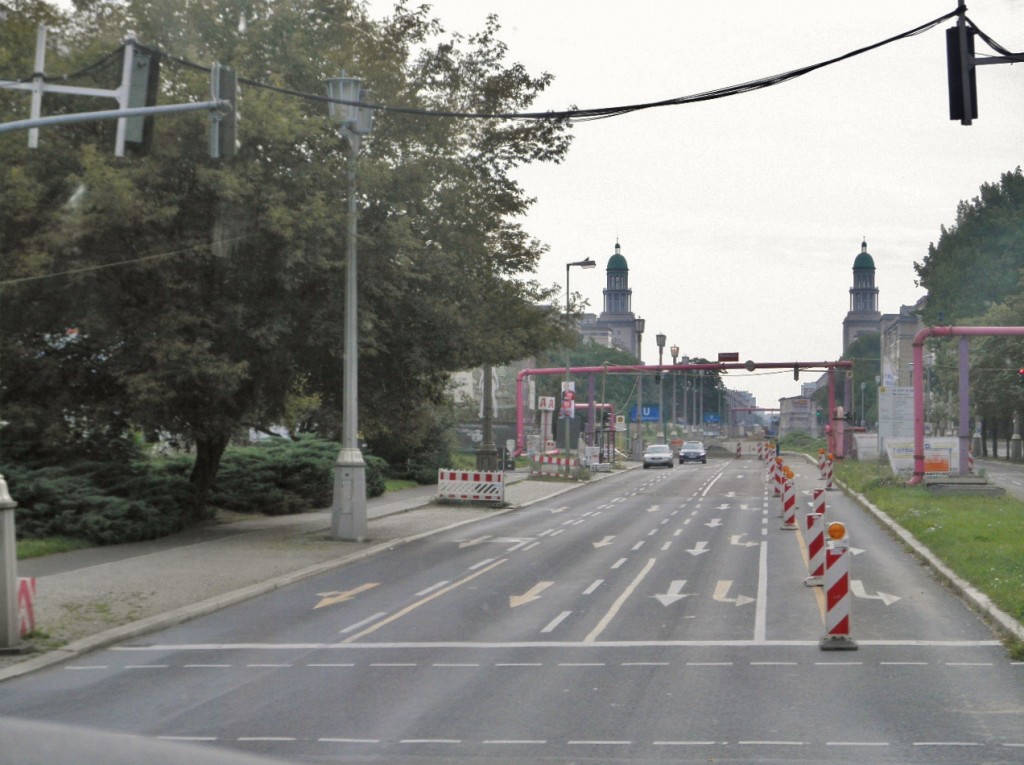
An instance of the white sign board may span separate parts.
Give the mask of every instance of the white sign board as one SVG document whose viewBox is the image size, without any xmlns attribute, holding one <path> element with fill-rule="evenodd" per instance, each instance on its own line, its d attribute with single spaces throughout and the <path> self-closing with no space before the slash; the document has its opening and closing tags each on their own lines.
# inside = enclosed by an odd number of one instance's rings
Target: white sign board
<svg viewBox="0 0 1024 765">
<path fill-rule="evenodd" d="M 909 386 L 883 386 L 878 389 L 879 415 L 879 431 L 883 438 L 913 438 L 914 415 L 913 406 L 913 388 Z"/>
</svg>

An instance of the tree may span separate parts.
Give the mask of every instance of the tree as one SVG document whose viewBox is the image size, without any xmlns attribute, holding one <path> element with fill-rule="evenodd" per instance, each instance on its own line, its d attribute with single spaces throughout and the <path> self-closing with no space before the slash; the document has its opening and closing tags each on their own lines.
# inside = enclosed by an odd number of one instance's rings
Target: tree
<svg viewBox="0 0 1024 765">
<path fill-rule="evenodd" d="M 383 22 L 371 23 L 361 5 L 343 0 L 127 3 L 81 0 L 62 31 L 80 51 L 66 66 L 89 63 L 132 28 L 141 41 L 183 59 L 228 64 L 243 77 L 241 147 L 233 162 L 208 159 L 204 120 L 189 114 L 160 118 L 149 155 L 124 161 L 111 156 L 109 124 L 47 131 L 40 150 L 30 153 L 8 133 L 0 137 L 0 222 L 5 276 L 52 277 L 5 287 L 1 327 L 4 350 L 39 371 L 55 338 L 74 327 L 105 385 L 90 388 L 96 408 L 118 412 L 117 426 L 181 434 L 197 447 L 192 476 L 202 506 L 229 438 L 242 425 L 265 427 L 285 417 L 297 395 L 321 401 L 320 413 L 304 412 L 304 422 L 322 433 L 339 423 L 341 348 L 346 154 L 322 103 L 255 86 L 254 81 L 314 94 L 343 69 L 361 70 L 379 102 L 423 109 L 505 112 L 527 107 L 551 80 L 506 63 L 496 18 L 477 36 L 447 38 L 425 7 L 409 9 L 401 2 Z M 383 113 L 359 159 L 360 419 L 366 438 L 414 448 L 437 423 L 431 412 L 442 400 L 452 370 L 529 356 L 561 336 L 563 327 L 542 308 L 551 294 L 527 278 L 544 249 L 518 223 L 531 201 L 510 173 L 526 161 L 559 161 L 570 145 L 565 124 L 467 120 Z M 208 75 L 164 57 L 161 103 L 206 96 Z M 4 386 L 5 408 L 17 390 L 29 394 L 21 403 L 45 407 L 53 389 Z M 117 75 L 100 67 L 90 78 Z"/>
<path fill-rule="evenodd" d="M 1019 166 L 1015 171 L 1004 173 L 998 183 L 982 184 L 979 195 L 969 202 L 963 201 L 958 205 L 955 222 L 950 228 L 942 227 L 939 241 L 928 246 L 928 254 L 922 262 L 914 264 L 919 285 L 928 290 L 928 301 L 921 315 L 926 324 L 950 324 L 981 315 L 989 306 L 1000 302 L 1019 288 L 1016 276 L 1024 266 L 1024 229 L 1019 225 L 1024 216 L 1024 176 Z"/>
</svg>

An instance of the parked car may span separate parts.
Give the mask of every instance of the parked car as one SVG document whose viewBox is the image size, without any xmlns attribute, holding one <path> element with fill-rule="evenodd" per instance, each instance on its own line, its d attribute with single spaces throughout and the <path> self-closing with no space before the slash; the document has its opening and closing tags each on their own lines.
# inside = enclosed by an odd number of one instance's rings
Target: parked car
<svg viewBox="0 0 1024 765">
<path fill-rule="evenodd" d="M 680 464 L 684 464 L 687 462 L 700 462 L 706 465 L 707 457 L 707 453 L 703 443 L 698 441 L 687 441 L 681 446 L 678 459 Z"/>
<path fill-rule="evenodd" d="M 669 468 L 673 468 L 673 456 L 670 446 L 666 444 L 654 444 L 647 447 L 643 455 L 643 465 L 644 469 L 654 466 L 660 466 Z"/>
</svg>

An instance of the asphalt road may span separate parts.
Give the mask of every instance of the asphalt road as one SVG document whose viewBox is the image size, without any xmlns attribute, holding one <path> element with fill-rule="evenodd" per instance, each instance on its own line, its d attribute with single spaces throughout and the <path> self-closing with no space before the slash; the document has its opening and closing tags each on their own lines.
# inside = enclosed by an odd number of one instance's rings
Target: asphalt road
<svg viewBox="0 0 1024 765">
<path fill-rule="evenodd" d="M 825 600 L 820 588 L 806 586 L 806 534 L 780 528 L 780 500 L 772 495 L 759 461 L 729 459 L 663 470 L 633 471 L 522 510 L 427 538 L 186 624 L 3 685 L 0 715 L 47 720 L 263 754 L 300 762 L 644 762 L 1016 763 L 1024 762 L 1024 663 L 1012 661 L 987 626 L 853 501 L 829 491 L 827 517 L 847 523 L 851 545 L 851 632 L 857 651 L 823 651 Z M 812 465 L 794 464 L 800 518 L 810 509 L 812 488 L 823 486 Z"/>
</svg>

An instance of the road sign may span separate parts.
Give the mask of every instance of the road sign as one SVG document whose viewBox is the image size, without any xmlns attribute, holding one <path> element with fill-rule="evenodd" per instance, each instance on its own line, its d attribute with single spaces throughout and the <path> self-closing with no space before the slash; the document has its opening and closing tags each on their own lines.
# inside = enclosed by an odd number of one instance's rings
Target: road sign
<svg viewBox="0 0 1024 765">
<path fill-rule="evenodd" d="M 720 352 L 718 355 L 718 362 L 739 362 L 739 356 L 738 352 Z"/>
</svg>

